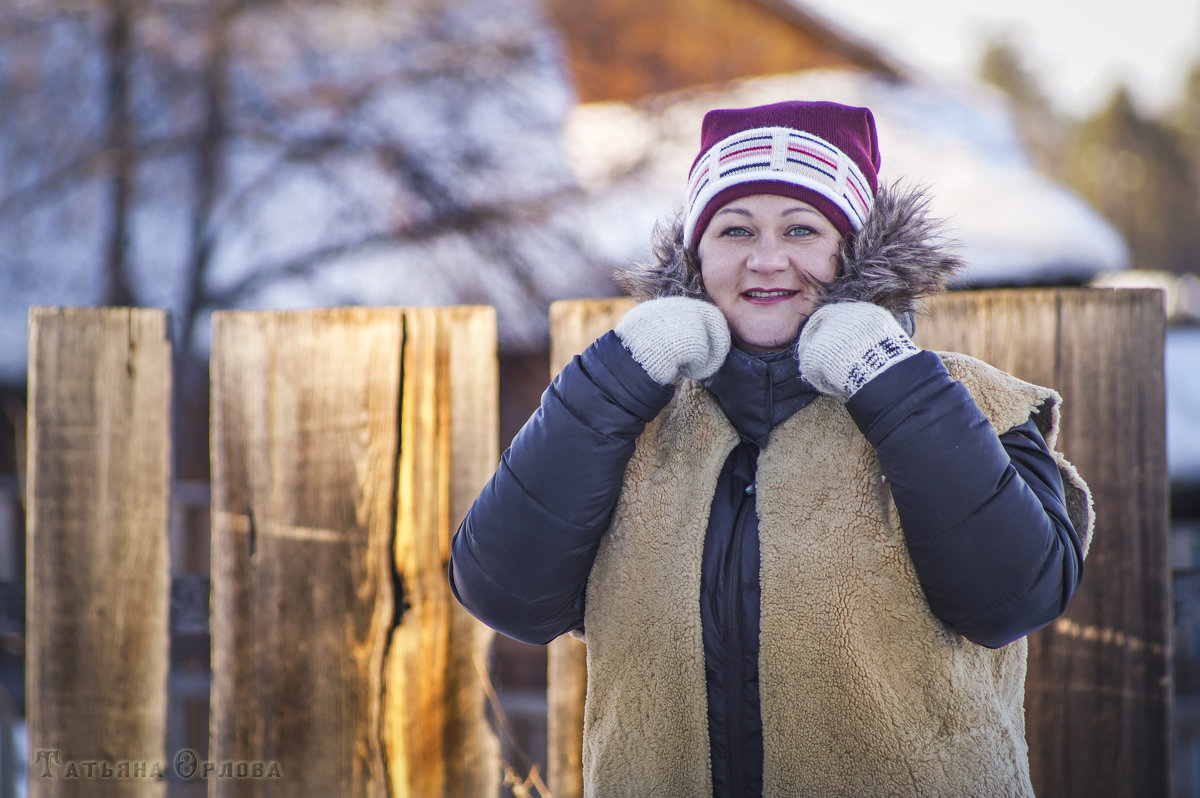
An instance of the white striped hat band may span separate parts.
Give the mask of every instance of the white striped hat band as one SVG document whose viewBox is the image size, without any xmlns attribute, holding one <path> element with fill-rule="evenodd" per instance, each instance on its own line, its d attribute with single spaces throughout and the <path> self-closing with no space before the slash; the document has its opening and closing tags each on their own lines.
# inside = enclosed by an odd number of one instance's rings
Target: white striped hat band
<svg viewBox="0 0 1200 798">
<path fill-rule="evenodd" d="M 849 156 L 827 141 L 815 135 L 787 127 L 765 127 L 741 131 L 722 140 L 710 148 L 695 164 L 689 178 L 688 202 L 684 225 L 684 246 L 690 248 L 697 223 L 708 205 L 719 192 L 742 183 L 768 181 L 785 183 L 809 189 L 826 198 L 842 211 L 854 230 L 860 230 L 873 204 L 873 193 L 861 170 Z"/>
</svg>

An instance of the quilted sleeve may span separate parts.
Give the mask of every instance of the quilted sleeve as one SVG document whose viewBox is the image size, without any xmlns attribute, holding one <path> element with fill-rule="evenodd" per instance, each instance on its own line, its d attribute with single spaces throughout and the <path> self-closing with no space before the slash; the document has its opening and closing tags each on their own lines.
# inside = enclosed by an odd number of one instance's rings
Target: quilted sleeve
<svg viewBox="0 0 1200 798">
<path fill-rule="evenodd" d="M 907 546 L 930 607 L 934 614 L 969 640 L 988 647 L 1000 647 L 1047 624 L 1064 612 L 1082 576 L 1087 529 L 1077 529 L 1068 508 L 1061 457 L 1050 450 L 1034 421 L 1038 408 L 1032 407 L 1021 422 L 997 431 L 962 382 L 954 380 L 936 354 L 924 351 L 890 369 L 855 395 L 846 407 L 877 453 L 900 516 Z M 1083 484 L 1071 469 L 1072 490 Z"/>
<path fill-rule="evenodd" d="M 621 345 L 615 334 L 609 331 L 563 369 L 544 392 L 540 405 L 502 456 L 498 469 L 475 501 L 453 539 L 449 577 L 455 597 L 476 617 L 501 633 L 522 641 L 539 645 L 582 625 L 584 592 L 597 549 L 619 495 L 623 474 L 642 429 L 670 400 L 674 389 L 656 384 Z"/>
</svg>

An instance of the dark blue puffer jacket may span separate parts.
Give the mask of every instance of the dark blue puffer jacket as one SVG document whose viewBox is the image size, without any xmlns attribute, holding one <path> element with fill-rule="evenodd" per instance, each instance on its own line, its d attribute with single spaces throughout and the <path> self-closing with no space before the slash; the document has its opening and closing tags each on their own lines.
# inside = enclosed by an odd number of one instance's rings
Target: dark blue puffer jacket
<svg viewBox="0 0 1200 798">
<path fill-rule="evenodd" d="M 1079 581 L 1083 562 L 1080 541 L 1067 516 L 1059 470 L 1031 420 L 997 437 L 962 385 L 952 380 L 936 355 L 925 351 L 890 368 L 855 394 L 846 408 L 877 452 L 892 489 L 916 570 L 934 614 L 968 639 L 989 648 L 1003 645 L 1048 623 L 1064 610 Z M 611 333 L 607 333 L 557 375 L 462 524 L 453 541 L 450 580 L 456 597 L 480 620 L 507 635 L 529 643 L 545 643 L 583 624 L 586 581 L 619 493 L 623 473 L 641 430 L 670 400 L 673 390 L 655 384 Z M 762 737 L 758 690 L 758 532 L 753 490 L 756 456 L 771 429 L 817 395 L 799 376 L 790 353 L 760 357 L 734 349 L 719 372 L 706 383 L 743 439 L 728 458 L 715 492 L 705 544 L 700 601 L 705 649 L 714 796 L 761 795 Z"/>
</svg>

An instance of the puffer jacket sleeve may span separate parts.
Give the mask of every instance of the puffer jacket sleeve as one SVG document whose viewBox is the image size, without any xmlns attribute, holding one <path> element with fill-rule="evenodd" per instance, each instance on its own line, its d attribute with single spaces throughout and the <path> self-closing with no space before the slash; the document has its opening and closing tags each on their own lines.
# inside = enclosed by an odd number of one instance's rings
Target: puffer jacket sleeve
<svg viewBox="0 0 1200 798">
<path fill-rule="evenodd" d="M 453 539 L 449 577 L 454 595 L 475 617 L 505 635 L 538 645 L 582 626 L 584 591 L 601 537 L 608 526 L 637 437 L 673 396 L 673 389 L 656 384 L 622 346 L 615 334 L 609 331 L 559 372 L 543 395 L 538 409 L 527 421 L 503 455 L 497 471 L 475 501 Z"/>
<path fill-rule="evenodd" d="M 985 647 L 1000 647 L 1047 624 L 1063 612 L 1081 579 L 1084 549 L 1066 510 L 1063 483 L 1059 468 L 1032 420 L 997 435 L 966 389 L 953 379 L 935 353 L 923 352 L 897 364 L 863 387 L 847 404 L 848 411 L 877 452 L 898 510 L 910 554 L 932 612 L 964 637 Z"/>
</svg>

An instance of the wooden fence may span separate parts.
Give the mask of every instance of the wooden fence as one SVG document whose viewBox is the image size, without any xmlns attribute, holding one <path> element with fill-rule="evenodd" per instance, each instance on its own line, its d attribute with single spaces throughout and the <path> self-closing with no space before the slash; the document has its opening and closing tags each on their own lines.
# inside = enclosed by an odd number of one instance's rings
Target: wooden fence
<svg viewBox="0 0 1200 798">
<path fill-rule="evenodd" d="M 162 796 L 166 779 L 206 778 L 209 795 L 494 796 L 499 789 L 498 746 L 487 721 L 481 675 L 492 634 L 454 604 L 445 577 L 451 532 L 497 462 L 496 320 L 490 307 L 215 314 L 212 360 L 212 721 L 208 756 L 165 750 L 169 577 L 167 526 L 170 480 L 170 350 L 162 311 L 35 309 L 31 315 L 27 584 L 27 695 L 30 796 Z"/>
<path fill-rule="evenodd" d="M 31 313 L 27 500 L 27 701 L 30 796 L 163 796 L 167 779 L 205 778 L 209 795 L 496 796 L 501 785 L 498 746 L 487 719 L 482 673 L 492 635 L 452 602 L 445 577 L 450 535 L 498 460 L 495 315 L 489 308 L 392 309 L 217 313 L 214 317 L 212 380 L 211 729 L 208 753 L 167 751 L 164 730 L 168 660 L 171 350 L 163 311 L 44 309 Z M 1170 792 L 1170 675 L 1162 304 L 1158 291 L 1077 290 L 963 292 L 939 299 L 918 323 L 918 344 L 978 355 L 1019 376 L 1057 388 L 1064 397 L 1062 448 L 1093 488 L 1098 522 L 1083 585 L 1066 616 L 1031 638 L 1028 689 L 1028 732 L 1036 788 L 1046 796 L 1168 796 Z M 585 671 L 582 644 L 564 637 L 549 650 L 549 776 L 554 798 L 580 796 L 580 738 Z M 551 310 L 553 369 L 613 325 L 628 304 L 624 299 L 559 303 Z"/>
<path fill-rule="evenodd" d="M 171 358 L 165 314 L 157 311 L 34 309 L 30 326 L 26 576 L 27 595 L 26 680 L 30 796 L 163 794 L 161 786 L 149 776 L 150 762 L 163 763 L 167 697 L 169 578 L 167 524 L 169 515 Z"/>
</svg>

